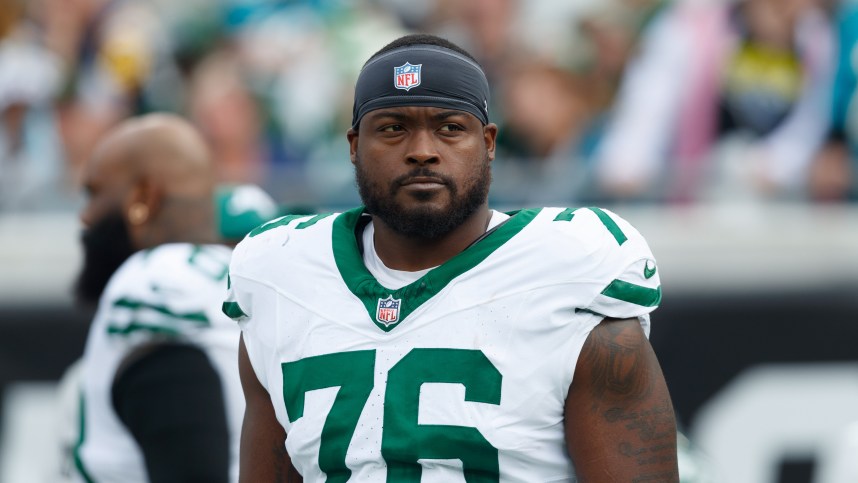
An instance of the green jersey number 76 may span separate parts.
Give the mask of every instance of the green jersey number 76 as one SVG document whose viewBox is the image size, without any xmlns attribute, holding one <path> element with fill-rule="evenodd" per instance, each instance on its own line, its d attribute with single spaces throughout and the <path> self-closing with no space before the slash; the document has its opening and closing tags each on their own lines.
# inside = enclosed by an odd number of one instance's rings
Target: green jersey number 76
<svg viewBox="0 0 858 483">
<path fill-rule="evenodd" d="M 498 452 L 475 427 L 418 424 L 420 388 L 423 383 L 450 383 L 464 385 L 466 401 L 500 405 L 502 375 L 480 350 L 418 348 L 410 351 L 389 370 L 386 385 L 381 453 L 388 466 L 387 479 L 389 483 L 419 483 L 421 478 L 419 459 L 460 459 L 466 481 L 484 483 L 499 481 Z M 282 364 L 284 401 L 291 423 L 303 417 L 306 392 L 331 387 L 340 387 L 322 429 L 319 453 L 319 467 L 327 476 L 327 482 L 347 482 L 352 472 L 346 465 L 346 454 L 361 414 L 372 390 L 374 381 L 376 350 L 366 350 L 320 355 Z"/>
</svg>

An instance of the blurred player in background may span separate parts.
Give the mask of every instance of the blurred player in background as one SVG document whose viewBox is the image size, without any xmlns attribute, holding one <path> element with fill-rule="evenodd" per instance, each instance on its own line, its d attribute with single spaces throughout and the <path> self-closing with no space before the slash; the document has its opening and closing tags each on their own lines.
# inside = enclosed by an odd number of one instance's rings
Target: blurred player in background
<svg viewBox="0 0 858 483">
<path fill-rule="evenodd" d="M 225 244 L 234 246 L 250 231 L 260 225 L 278 216 L 281 211 L 276 201 L 259 186 L 252 184 L 222 184 L 215 189 L 214 204 L 219 238 Z M 60 438 L 64 456 L 66 462 L 61 475 L 62 481 L 74 481 L 70 477 L 75 471 L 73 454 L 79 433 L 78 411 L 80 370 L 80 361 L 76 361 L 67 371 L 62 380 L 59 391 L 61 408 L 60 419 L 62 423 Z"/>
<path fill-rule="evenodd" d="M 155 114 L 124 121 L 101 141 L 83 170 L 88 202 L 80 216 L 85 226 L 83 240 L 85 261 L 75 289 L 79 301 L 98 304 L 80 368 L 82 391 L 79 410 L 79 430 L 73 453 L 75 474 L 81 482 L 225 482 L 237 480 L 238 433 L 244 406 L 236 367 L 239 333 L 235 324 L 218 312 L 227 283 L 228 247 L 215 243 L 218 238 L 213 204 L 214 174 L 209 151 L 196 130 L 187 122 L 173 115 Z"/>
<path fill-rule="evenodd" d="M 230 292 L 223 311 L 240 322 L 243 332 L 238 361 L 247 404 L 242 434 L 241 481 L 462 481 L 611 481 L 678 482 L 675 416 L 663 375 L 647 338 L 650 312 L 660 304 L 661 290 L 655 261 L 643 237 L 624 219 L 601 209 L 532 208 L 508 214 L 489 209 L 487 200 L 498 126 L 488 120 L 489 86 L 482 68 L 461 48 L 435 36 L 415 35 L 397 39 L 369 59 L 356 82 L 353 124 L 347 135 L 363 206 L 343 213 L 283 217 L 254 230 L 235 249 L 230 267 Z"/>
</svg>

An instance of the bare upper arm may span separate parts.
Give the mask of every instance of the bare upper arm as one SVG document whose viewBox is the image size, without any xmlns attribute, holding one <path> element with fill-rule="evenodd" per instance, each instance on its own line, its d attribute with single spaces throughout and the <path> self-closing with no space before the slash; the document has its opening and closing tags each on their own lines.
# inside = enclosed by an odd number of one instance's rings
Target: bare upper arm
<svg viewBox="0 0 858 483">
<path fill-rule="evenodd" d="M 604 319 L 590 334 L 581 352 L 565 405 L 565 426 L 567 447 L 576 469 L 578 482 L 678 482 L 675 417 L 667 387 L 659 364 L 650 344 L 636 319 Z"/>
<path fill-rule="evenodd" d="M 302 483 L 302 478 L 294 468 L 285 449 L 286 434 L 276 417 L 268 392 L 257 378 L 250 361 L 242 335 L 239 350 L 239 370 L 246 406 L 241 435 L 240 464 L 240 482 L 255 482 Z"/>
</svg>

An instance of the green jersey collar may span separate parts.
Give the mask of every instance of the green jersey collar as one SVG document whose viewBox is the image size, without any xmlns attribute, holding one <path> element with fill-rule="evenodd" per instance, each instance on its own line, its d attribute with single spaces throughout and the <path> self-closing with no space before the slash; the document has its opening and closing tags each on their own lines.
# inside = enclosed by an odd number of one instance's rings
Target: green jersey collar
<svg viewBox="0 0 858 483">
<path fill-rule="evenodd" d="M 512 213 L 508 221 L 440 266 L 434 268 L 417 280 L 397 290 L 392 290 L 382 286 L 368 270 L 365 265 L 357 243 L 355 229 L 364 210 L 363 206 L 341 213 L 334 221 L 332 238 L 334 258 L 341 276 L 349 289 L 364 305 L 370 318 L 381 330 L 388 332 L 397 326 L 414 311 L 444 288 L 455 278 L 473 268 L 480 263 L 519 232 L 534 219 L 541 209 L 527 209 Z"/>
</svg>

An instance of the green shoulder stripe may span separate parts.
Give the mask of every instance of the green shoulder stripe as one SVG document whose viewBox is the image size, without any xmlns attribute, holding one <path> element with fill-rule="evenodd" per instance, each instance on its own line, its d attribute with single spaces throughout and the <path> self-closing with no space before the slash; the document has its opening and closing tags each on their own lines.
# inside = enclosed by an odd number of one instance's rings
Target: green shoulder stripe
<svg viewBox="0 0 858 483">
<path fill-rule="evenodd" d="M 306 221 L 299 223 L 295 228 L 299 230 L 305 229 L 314 225 L 319 221 L 334 214 L 332 213 L 325 213 L 317 215 L 310 219 Z"/>
<path fill-rule="evenodd" d="M 159 334 L 171 336 L 176 336 L 181 335 L 179 331 L 172 327 L 167 326 L 143 323 L 133 321 L 125 326 L 112 325 L 107 328 L 108 334 L 115 335 L 126 335 L 138 332 L 146 332 L 154 334 Z"/>
<path fill-rule="evenodd" d="M 237 302 L 224 302 L 222 305 L 222 309 L 223 313 L 232 319 L 236 320 L 240 318 L 247 317 L 247 314 L 245 314 Z"/>
<path fill-rule="evenodd" d="M 303 218 L 310 215 L 287 215 L 278 219 L 259 226 L 255 228 L 249 232 L 248 237 L 252 238 L 272 229 L 282 226 L 288 225 L 292 221 L 299 218 Z"/>
<path fill-rule="evenodd" d="M 622 245 L 628 239 L 621 229 L 611 217 L 605 212 L 599 208 L 594 207 L 587 208 L 597 215 L 597 216 L 607 229 L 613 236 L 619 245 Z"/>
<path fill-rule="evenodd" d="M 118 307 L 127 308 L 136 311 L 141 309 L 154 311 L 168 316 L 174 318 L 197 323 L 204 325 L 208 325 L 210 321 L 204 312 L 197 312 L 181 313 L 175 312 L 164 306 L 152 304 L 138 300 L 127 298 L 122 298 L 114 302 L 114 307 Z"/>
<path fill-rule="evenodd" d="M 654 289 L 634 284 L 620 280 L 614 280 L 602 291 L 602 295 L 638 305 L 646 307 L 652 307 L 656 306 L 660 303 L 662 296 L 661 286 Z"/>
<path fill-rule="evenodd" d="M 267 223 L 255 228 L 249 232 L 248 236 L 252 238 L 272 229 L 282 226 L 285 226 L 297 219 L 311 217 L 307 220 L 298 224 L 295 228 L 298 229 L 305 229 L 317 223 L 317 222 L 334 214 L 335 213 L 324 213 L 315 215 L 309 214 L 297 214 L 287 215 L 276 220 Z"/>
<path fill-rule="evenodd" d="M 574 217 L 574 212 L 577 210 L 573 208 L 567 208 L 555 217 L 553 221 L 571 221 Z"/>
</svg>

